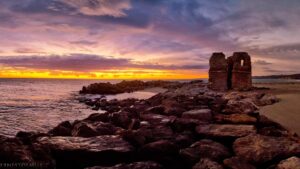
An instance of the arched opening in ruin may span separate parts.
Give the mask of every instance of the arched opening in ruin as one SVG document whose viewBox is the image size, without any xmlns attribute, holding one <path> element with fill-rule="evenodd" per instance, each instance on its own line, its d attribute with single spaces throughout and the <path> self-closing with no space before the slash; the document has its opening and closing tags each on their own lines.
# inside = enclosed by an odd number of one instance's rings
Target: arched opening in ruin
<svg viewBox="0 0 300 169">
<path fill-rule="evenodd" d="M 240 65 L 243 66 L 244 66 L 244 60 L 243 58 L 240 62 Z"/>
</svg>

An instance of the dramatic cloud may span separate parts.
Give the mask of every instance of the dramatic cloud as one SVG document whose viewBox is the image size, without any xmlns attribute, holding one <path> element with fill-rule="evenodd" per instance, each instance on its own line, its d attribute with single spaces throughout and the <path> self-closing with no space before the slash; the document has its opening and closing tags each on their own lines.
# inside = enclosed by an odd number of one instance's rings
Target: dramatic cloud
<svg viewBox="0 0 300 169">
<path fill-rule="evenodd" d="M 13 57 L 11 56 L 3 58 L 0 58 L 0 64 L 9 67 L 21 68 L 32 69 L 40 69 L 66 71 L 73 71 L 82 72 L 97 71 L 114 69 L 137 68 L 165 70 L 191 69 L 205 69 L 208 67 L 204 65 L 164 65 L 144 63 L 134 63 L 130 60 L 126 59 L 121 59 L 94 55 L 80 54 L 73 54 L 66 56 L 48 56 L 40 57 L 42 56 Z"/>
<path fill-rule="evenodd" d="M 82 71 L 92 71 L 96 69 L 129 68 L 160 70 L 170 69 L 174 70 L 183 69 L 186 75 L 193 74 L 192 69 L 198 69 L 201 75 L 207 73 L 208 60 L 212 52 L 222 51 L 230 56 L 234 51 L 249 51 L 254 64 L 253 75 L 260 75 L 273 73 L 277 71 L 289 72 L 298 71 L 300 60 L 300 1 L 296 0 L 217 0 L 213 1 L 201 0 L 8 0 L 0 0 L 0 59 L 2 64 L 11 67 L 25 67 L 39 69 L 52 69 Z M 86 65 L 76 65 L 77 61 Z M 114 56 L 109 58 L 102 56 Z M 75 55 L 71 53 L 80 53 Z"/>
<path fill-rule="evenodd" d="M 106 15 L 116 17 L 122 17 L 126 16 L 125 12 L 123 11 L 128 10 L 131 8 L 130 1 L 128 0 L 56 0 L 66 4 L 75 9 L 82 14 L 87 15 L 101 16 Z M 52 6 L 52 10 L 53 9 L 59 10 L 57 9 Z"/>
</svg>

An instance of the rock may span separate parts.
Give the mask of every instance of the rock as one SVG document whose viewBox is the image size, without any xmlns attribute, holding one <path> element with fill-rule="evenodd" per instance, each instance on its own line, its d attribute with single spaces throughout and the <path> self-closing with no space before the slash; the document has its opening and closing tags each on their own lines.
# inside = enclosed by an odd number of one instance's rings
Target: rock
<svg viewBox="0 0 300 169">
<path fill-rule="evenodd" d="M 92 123 L 84 122 L 78 122 L 78 123 L 74 125 L 74 127 L 72 131 L 72 136 L 83 137 L 92 137 L 102 135 L 112 135 L 116 132 L 116 128 L 111 124 L 110 123 L 96 122 Z"/>
<path fill-rule="evenodd" d="M 59 136 L 53 137 L 45 137 L 39 138 L 39 141 L 42 145 L 50 147 L 52 154 L 55 159 L 57 164 L 57 168 L 83 168 L 89 166 L 106 165 L 110 165 L 124 162 L 129 160 L 134 150 L 132 146 L 127 142 L 118 136 L 109 136 L 101 136 L 85 138 L 81 137 L 63 137 Z"/>
<path fill-rule="evenodd" d="M 286 130 L 282 129 L 278 129 L 277 127 L 273 126 L 268 126 L 270 127 L 265 127 L 258 129 L 258 133 L 262 135 L 268 136 L 272 136 L 279 137 L 288 136 L 289 134 L 290 133 Z"/>
<path fill-rule="evenodd" d="M 24 146 L 20 140 L 15 138 L 10 138 L 2 137 L 1 135 L 0 140 L 0 162 L 5 162 L 9 163 L 14 162 L 33 162 L 34 160 L 31 153 L 26 146 Z"/>
<path fill-rule="evenodd" d="M 182 133 L 176 136 L 174 141 L 176 145 L 177 145 L 181 148 L 184 148 L 190 145 L 194 142 L 195 142 L 195 140 L 192 132 L 188 133 L 187 131 L 186 133 Z"/>
<path fill-rule="evenodd" d="M 180 132 L 185 131 L 183 130 L 194 131 L 195 127 L 201 124 L 207 124 L 204 122 L 200 121 L 196 119 L 186 118 L 176 118 L 171 124 L 173 130 Z"/>
<path fill-rule="evenodd" d="M 284 129 L 284 127 L 283 127 L 279 124 L 271 120 L 265 116 L 263 115 L 259 115 L 258 119 L 258 123 L 257 125 L 262 128 L 263 127 L 268 127 L 272 126 L 270 127 L 275 127 L 279 129 Z"/>
<path fill-rule="evenodd" d="M 300 158 L 293 156 L 295 157 L 291 157 L 285 160 L 282 160 L 276 167 L 276 169 L 300 169 Z"/>
<path fill-rule="evenodd" d="M 140 147 L 144 145 L 146 143 L 147 139 L 147 133 L 149 132 L 140 132 L 140 130 L 136 131 L 137 130 L 133 131 L 131 130 L 127 130 L 121 133 L 121 134 L 124 139 L 136 147 Z"/>
<path fill-rule="evenodd" d="M 193 110 L 187 111 L 182 114 L 182 118 L 188 118 L 197 119 L 201 121 L 211 121 L 212 119 L 212 114 L 210 109 L 195 109 L 197 110 Z"/>
<path fill-rule="evenodd" d="M 223 110 L 227 103 L 227 100 L 221 97 L 216 97 L 216 98 L 208 103 L 209 107 L 212 111 L 213 113 L 218 114 L 216 113 L 221 113 L 222 109 Z"/>
<path fill-rule="evenodd" d="M 256 134 L 254 135 L 250 135 L 245 137 L 239 138 L 234 142 L 233 147 L 235 154 L 241 158 L 242 158 L 248 161 L 256 164 L 260 164 L 268 162 L 275 159 L 282 159 L 291 156 L 300 154 L 300 146 L 299 142 L 294 141 L 284 137 L 276 137 L 264 136 Z"/>
<path fill-rule="evenodd" d="M 216 162 L 206 158 L 202 159 L 197 163 L 193 166 L 193 169 L 223 169 L 223 167 L 219 164 Z"/>
<path fill-rule="evenodd" d="M 258 110 L 258 108 L 253 102 L 245 100 L 235 101 L 237 100 L 229 100 L 226 105 L 222 112 L 222 113 L 227 114 L 250 114 Z"/>
<path fill-rule="evenodd" d="M 149 143 L 142 147 L 141 152 L 141 154 L 148 156 L 152 156 L 155 157 L 165 155 L 172 155 L 178 153 L 179 150 L 177 146 L 173 143 L 167 140 L 160 140 L 158 141 L 154 141 L 156 142 Z"/>
<path fill-rule="evenodd" d="M 72 132 L 72 136 L 83 137 L 91 137 L 96 136 L 98 135 L 97 131 L 93 128 L 93 126 L 87 123 L 83 122 L 78 122 L 80 123 L 75 124 L 73 129 Z"/>
<path fill-rule="evenodd" d="M 158 126 L 154 126 L 146 128 L 142 128 L 138 130 L 140 134 L 146 135 L 146 139 L 149 141 L 155 141 L 163 139 L 167 140 L 174 139 L 174 133 L 170 127 L 169 126 L 161 125 L 156 125 Z"/>
<path fill-rule="evenodd" d="M 257 168 L 243 159 L 238 157 L 230 157 L 232 158 L 225 159 L 223 162 L 225 166 L 229 169 L 255 169 Z"/>
<path fill-rule="evenodd" d="M 170 141 L 166 140 L 159 140 L 145 145 L 141 148 L 139 152 L 139 156 L 144 159 L 152 160 L 156 161 L 160 163 L 167 168 L 177 168 L 179 167 L 175 165 L 180 161 L 175 160 L 178 155 L 179 147 L 175 144 Z"/>
<path fill-rule="evenodd" d="M 219 123 L 223 123 L 240 124 L 254 124 L 258 121 L 257 120 L 255 117 L 245 114 L 230 114 L 228 115 L 218 114 L 214 116 L 214 118 L 215 122 Z"/>
<path fill-rule="evenodd" d="M 169 126 L 161 125 L 154 126 L 144 127 L 139 128 L 138 130 L 126 131 L 122 133 L 123 137 L 127 140 L 132 144 L 139 147 L 147 143 L 156 141 L 164 139 L 165 140 L 171 140 L 175 139 L 176 136 L 175 136 L 173 131 L 172 130 Z"/>
<path fill-rule="evenodd" d="M 84 121 L 91 121 L 96 122 L 94 121 L 108 122 L 109 120 L 109 113 L 105 112 L 106 113 L 95 113 L 91 114 L 88 118 L 84 119 Z"/>
<path fill-rule="evenodd" d="M 144 121 L 148 121 L 151 125 L 164 125 L 172 123 L 176 118 L 175 116 L 168 116 L 156 114 L 141 114 L 140 118 Z"/>
<path fill-rule="evenodd" d="M 19 131 L 16 135 L 16 138 L 20 139 L 23 143 L 24 144 L 29 145 L 35 142 L 38 137 L 42 137 L 49 136 L 49 134 L 44 133 L 28 132 L 23 131 Z"/>
<path fill-rule="evenodd" d="M 151 161 L 143 161 L 141 162 L 137 162 L 126 164 L 119 164 L 114 166 L 108 167 L 104 167 L 98 166 L 85 168 L 88 169 L 162 169 L 162 166 L 159 164 L 155 162 Z"/>
<path fill-rule="evenodd" d="M 183 105 L 185 104 L 180 104 L 179 102 L 174 99 L 164 99 L 161 104 L 164 108 L 164 114 L 167 115 L 181 116 L 182 113 L 186 110 Z"/>
<path fill-rule="evenodd" d="M 206 125 L 200 125 L 196 127 L 196 131 L 198 134 L 211 137 L 224 138 L 228 137 L 229 138 L 236 138 L 245 136 L 256 133 L 256 130 L 254 126 L 252 125 L 239 125 L 221 124 L 208 124 Z"/>
<path fill-rule="evenodd" d="M 69 121 L 65 121 L 59 124 L 47 133 L 54 136 L 71 136 L 72 125 Z"/>
<path fill-rule="evenodd" d="M 156 106 L 154 106 L 147 109 L 142 113 L 146 113 L 145 114 L 147 113 L 158 114 L 164 114 L 165 108 L 164 106 L 160 105 Z"/>
<path fill-rule="evenodd" d="M 208 158 L 213 160 L 220 161 L 230 156 L 231 154 L 229 149 L 223 145 L 217 142 L 211 140 L 205 139 L 203 139 L 191 145 L 190 147 L 180 150 L 180 155 L 185 159 L 191 163 L 199 161 L 200 158 Z"/>
<path fill-rule="evenodd" d="M 115 112 L 117 113 L 113 113 L 111 116 L 111 120 L 114 125 L 121 127 L 125 129 L 129 129 L 128 128 L 131 123 L 131 118 L 129 117 L 129 113 L 127 112 Z"/>
<path fill-rule="evenodd" d="M 265 94 L 261 99 L 260 98 L 258 102 L 260 106 L 271 105 L 277 102 L 279 102 L 279 100 L 276 96 L 269 94 Z"/>
<path fill-rule="evenodd" d="M 30 163 L 39 162 L 44 163 L 42 167 L 45 168 L 51 168 L 53 164 L 53 160 L 50 156 L 50 150 L 37 143 L 32 143 L 29 145 L 24 145 L 20 139 L 16 138 L 9 138 L 2 136 L 0 136 L 0 162 L 1 164 L 20 163 Z"/>
<path fill-rule="evenodd" d="M 107 83 L 94 83 L 87 86 L 84 86 L 80 92 L 82 94 L 101 94 L 105 95 L 110 94 L 116 94 L 128 92 L 131 92 L 144 89 L 146 88 L 159 87 L 163 87 L 167 88 L 170 86 L 177 85 L 178 83 L 179 82 L 163 81 L 149 81 L 145 82 L 140 80 L 137 80 L 127 81 L 124 80 L 120 82 L 115 84 Z"/>
</svg>

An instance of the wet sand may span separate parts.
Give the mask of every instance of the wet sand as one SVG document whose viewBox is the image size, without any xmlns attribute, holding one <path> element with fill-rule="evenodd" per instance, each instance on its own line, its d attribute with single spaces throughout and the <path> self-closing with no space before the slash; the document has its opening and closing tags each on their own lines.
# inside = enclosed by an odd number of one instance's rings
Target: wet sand
<svg viewBox="0 0 300 169">
<path fill-rule="evenodd" d="M 268 87 L 272 90 L 268 91 L 276 95 L 280 100 L 281 101 L 277 103 L 269 106 L 261 107 L 260 111 L 262 114 L 279 123 L 288 129 L 300 135 L 300 83 L 276 83 L 270 84 L 264 83 L 266 84 L 256 84 L 253 86 L 262 87 Z"/>
</svg>

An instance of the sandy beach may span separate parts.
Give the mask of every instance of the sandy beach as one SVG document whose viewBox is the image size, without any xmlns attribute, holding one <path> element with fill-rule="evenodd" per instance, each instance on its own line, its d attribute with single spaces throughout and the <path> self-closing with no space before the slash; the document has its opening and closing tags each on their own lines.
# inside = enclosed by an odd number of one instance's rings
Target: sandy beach
<svg viewBox="0 0 300 169">
<path fill-rule="evenodd" d="M 263 107 L 261 108 L 261 112 L 262 114 L 279 123 L 288 129 L 295 132 L 299 135 L 300 135 L 300 83 L 277 83 L 273 84 L 267 83 L 263 83 L 265 84 L 255 84 L 255 86 L 260 87 L 268 87 L 272 90 L 268 91 L 276 95 L 280 100 L 281 101 L 277 103 L 272 105 Z"/>
</svg>

